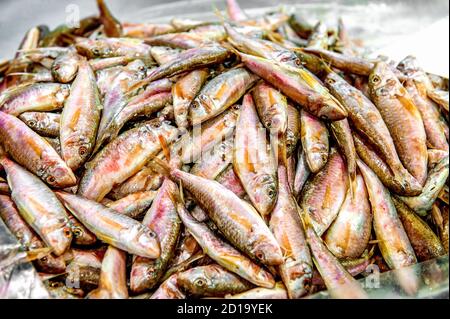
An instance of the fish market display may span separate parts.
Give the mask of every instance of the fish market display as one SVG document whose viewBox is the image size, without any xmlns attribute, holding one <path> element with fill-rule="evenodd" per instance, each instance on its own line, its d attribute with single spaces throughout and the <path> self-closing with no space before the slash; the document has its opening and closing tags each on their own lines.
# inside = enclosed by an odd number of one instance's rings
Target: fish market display
<svg viewBox="0 0 450 319">
<path fill-rule="evenodd" d="M 175 17 L 166 24 L 117 20 L 104 0 L 97 0 L 99 15 L 81 19 L 78 29 L 62 25 L 51 31 L 42 25 L 27 32 L 14 57 L 0 61 L 0 218 L 14 236 L 52 298 L 127 299 L 182 299 L 215 298 L 238 299 L 300 299 L 326 289 L 332 298 L 367 298 L 371 296 L 359 280 L 369 275 L 369 267 L 378 267 L 381 272 L 394 269 L 398 288 L 405 295 L 416 296 L 423 281 L 409 266 L 448 254 L 448 210 L 449 146 L 448 79 L 427 73 L 411 55 L 398 62 L 385 57 L 368 58 L 362 42 L 350 38 L 343 20 L 309 22 L 298 12 L 279 7 L 258 17 L 247 14 L 236 0 L 225 0 L 226 12 L 217 12 L 218 19 L 199 21 Z"/>
</svg>

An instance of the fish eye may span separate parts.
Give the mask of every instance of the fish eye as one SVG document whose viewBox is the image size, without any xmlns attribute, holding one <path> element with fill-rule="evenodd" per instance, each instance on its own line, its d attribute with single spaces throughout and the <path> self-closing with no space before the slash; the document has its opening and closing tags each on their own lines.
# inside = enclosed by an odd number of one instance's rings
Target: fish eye
<svg viewBox="0 0 450 319">
<path fill-rule="evenodd" d="M 191 106 L 193 109 L 197 109 L 199 107 L 199 103 L 195 101 L 196 102 L 193 102 Z"/>
<path fill-rule="evenodd" d="M 297 66 L 301 66 L 302 64 L 301 60 L 299 59 L 295 59 L 295 63 Z"/>
<path fill-rule="evenodd" d="M 156 233 L 152 231 L 149 231 L 148 234 L 151 238 L 156 238 Z"/>
<path fill-rule="evenodd" d="M 28 123 L 29 126 L 34 127 L 36 126 L 37 122 L 34 120 L 30 120 Z"/>
<path fill-rule="evenodd" d="M 70 228 L 66 227 L 63 229 L 63 231 L 64 235 L 68 238 L 70 238 L 72 236 L 72 232 Z"/>
<path fill-rule="evenodd" d="M 375 84 L 380 82 L 381 80 L 379 76 L 375 75 L 374 75 L 371 80 L 372 80 L 372 83 L 376 83 Z"/>
<path fill-rule="evenodd" d="M 47 183 L 52 184 L 54 184 L 56 181 L 55 177 L 50 175 L 50 177 L 49 175 L 46 179 Z"/>
<path fill-rule="evenodd" d="M 264 254 L 262 251 L 257 251 L 255 255 L 258 260 L 264 260 L 265 255 Z"/>
<path fill-rule="evenodd" d="M 161 127 L 161 122 L 155 121 L 157 122 L 154 122 L 152 126 L 155 128 L 157 128 Z"/>
<path fill-rule="evenodd" d="M 78 152 L 80 156 L 84 156 L 87 152 L 87 148 L 83 146 L 81 146 L 78 151 Z"/>
<path fill-rule="evenodd" d="M 234 110 L 239 110 L 240 109 L 240 105 L 236 104 L 232 107 Z"/>
<path fill-rule="evenodd" d="M 76 238 L 77 237 L 81 237 L 83 233 L 82 229 L 79 227 L 74 227 L 72 231 Z"/>
<path fill-rule="evenodd" d="M 93 48 L 92 51 L 93 54 L 97 56 L 100 55 L 100 50 L 97 48 Z"/>
<path fill-rule="evenodd" d="M 206 101 L 207 99 L 207 95 L 203 94 L 199 96 L 201 100 Z"/>
<path fill-rule="evenodd" d="M 194 283 L 196 286 L 201 287 L 205 286 L 206 285 L 206 281 L 201 278 L 199 278 L 195 280 Z"/>
<path fill-rule="evenodd" d="M 43 262 L 47 262 L 48 261 L 48 257 L 46 256 L 42 257 L 40 260 Z"/>
<path fill-rule="evenodd" d="M 271 122 L 267 122 L 266 125 L 267 128 L 271 128 L 272 124 Z"/>
<path fill-rule="evenodd" d="M 325 81 L 329 84 L 333 84 L 337 81 L 333 80 L 335 79 L 329 78 Z"/>
</svg>

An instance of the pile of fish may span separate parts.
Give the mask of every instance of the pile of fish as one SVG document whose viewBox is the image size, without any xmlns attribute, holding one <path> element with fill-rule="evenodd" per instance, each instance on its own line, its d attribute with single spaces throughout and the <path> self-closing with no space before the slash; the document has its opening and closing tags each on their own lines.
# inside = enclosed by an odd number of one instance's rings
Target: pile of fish
<svg viewBox="0 0 450 319">
<path fill-rule="evenodd" d="M 412 55 L 397 63 L 384 56 L 367 60 L 362 45 L 348 36 L 343 21 L 311 24 L 300 15 L 281 8 L 260 17 L 249 17 L 234 0 L 227 0 L 227 13 L 217 12 L 218 21 L 198 21 L 174 18 L 168 24 L 120 23 L 101 0 L 97 1 L 101 15 L 83 19 L 77 29 L 64 25 L 50 32 L 45 25 L 30 29 L 13 59 L 0 62 L 0 216 L 22 245 L 53 298 L 301 298 L 327 288 L 335 298 L 367 298 L 367 294 L 357 279 L 365 277 L 368 265 L 377 265 L 381 271 L 403 268 L 448 254 L 449 191 L 446 183 L 449 174 L 448 79 L 424 72 Z M 411 296 L 418 292 L 420 280 L 407 270 L 399 279 L 400 286 Z"/>
</svg>

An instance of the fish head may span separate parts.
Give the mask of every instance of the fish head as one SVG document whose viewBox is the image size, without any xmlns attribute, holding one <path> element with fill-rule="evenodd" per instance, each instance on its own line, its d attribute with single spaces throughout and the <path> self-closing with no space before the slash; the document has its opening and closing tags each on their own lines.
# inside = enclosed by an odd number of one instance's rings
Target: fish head
<svg viewBox="0 0 450 319">
<path fill-rule="evenodd" d="M 177 283 L 179 287 L 193 294 L 198 295 L 202 295 L 206 289 L 214 289 L 214 283 L 212 279 L 209 275 L 205 270 L 205 267 L 194 267 L 177 275 Z"/>
<path fill-rule="evenodd" d="M 398 80 L 395 75 L 390 69 L 389 65 L 384 62 L 378 62 L 373 69 L 369 77 L 369 81 L 368 81 L 370 93 L 373 97 L 383 97 L 390 96 L 394 95 L 398 88 Z"/>
<path fill-rule="evenodd" d="M 58 256 L 62 255 L 69 247 L 71 243 L 72 239 L 72 232 L 69 226 L 62 225 L 58 225 L 61 227 L 48 227 L 49 231 L 44 230 L 45 236 L 45 240 L 48 246 L 52 248 L 54 253 Z"/>
<path fill-rule="evenodd" d="M 274 206 L 277 198 L 277 193 L 278 185 L 277 180 L 275 175 L 269 174 L 260 174 L 262 175 L 257 175 L 252 186 L 254 190 L 256 190 L 254 201 L 255 206 L 259 212 L 265 215 L 270 213 Z"/>
<path fill-rule="evenodd" d="M 79 245 L 90 245 L 94 244 L 97 240 L 96 236 L 92 233 L 83 227 L 82 227 L 75 225 L 71 227 L 74 239 L 74 242 Z"/>
<path fill-rule="evenodd" d="M 111 57 L 113 53 L 111 46 L 109 45 L 107 41 L 103 41 L 88 39 L 84 39 L 79 41 L 74 45 L 76 49 L 79 54 L 88 58 L 91 59 L 103 57 Z"/>
<path fill-rule="evenodd" d="M 264 239 L 255 243 L 253 247 L 253 253 L 257 260 L 266 265 L 279 265 L 283 263 L 283 258 L 280 246 L 274 241 L 272 241 L 266 238 L 262 238 Z"/>
<path fill-rule="evenodd" d="M 66 269 L 66 264 L 63 257 L 56 257 L 50 254 L 36 261 L 36 264 L 40 271 L 45 273 L 49 273 L 56 274 L 64 272 Z"/>
<path fill-rule="evenodd" d="M 56 162 L 51 165 L 48 165 L 47 168 L 41 176 L 44 181 L 51 186 L 61 188 L 69 187 L 75 185 L 77 181 L 75 176 L 71 169 L 64 163 L 58 163 Z"/>
<path fill-rule="evenodd" d="M 215 109 L 215 102 L 213 98 L 205 94 L 200 94 L 199 96 L 194 99 L 190 106 L 189 111 L 189 117 L 191 121 L 191 124 L 195 125 L 201 123 L 202 119 L 205 119 L 208 114 L 212 112 L 211 111 Z"/>
<path fill-rule="evenodd" d="M 161 252 L 159 242 L 157 238 L 157 234 L 155 232 L 141 224 L 140 224 L 135 227 L 137 227 L 136 232 L 131 231 L 130 233 L 134 233 L 137 234 L 130 239 L 133 243 L 137 250 L 141 252 L 142 257 L 146 257 L 152 259 L 159 258 Z"/>
<path fill-rule="evenodd" d="M 91 140 L 86 136 L 78 133 L 76 134 L 72 134 L 69 138 L 65 139 L 64 147 L 62 149 L 62 154 L 63 158 L 69 167 L 73 170 L 75 170 L 87 160 L 92 150 L 93 144 Z"/>
</svg>

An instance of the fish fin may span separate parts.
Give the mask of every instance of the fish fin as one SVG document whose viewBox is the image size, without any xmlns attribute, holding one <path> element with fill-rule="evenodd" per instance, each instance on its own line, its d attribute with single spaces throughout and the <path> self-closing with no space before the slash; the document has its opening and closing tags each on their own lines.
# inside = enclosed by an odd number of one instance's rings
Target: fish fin
<svg viewBox="0 0 450 319">
<path fill-rule="evenodd" d="M 148 163 L 148 165 L 154 172 L 159 173 L 169 178 L 171 169 L 170 167 L 167 163 L 160 159 L 156 157 Z"/>
<path fill-rule="evenodd" d="M 171 156 L 170 151 L 168 147 L 166 139 L 162 135 L 158 135 L 158 137 L 160 144 L 162 148 L 163 153 L 167 161 L 170 163 L 171 159 Z"/>
<path fill-rule="evenodd" d="M 305 230 L 309 228 L 312 228 L 313 230 L 313 224 L 311 218 L 307 212 L 299 206 L 298 207 L 300 218 L 302 222 L 303 226 Z"/>
</svg>

